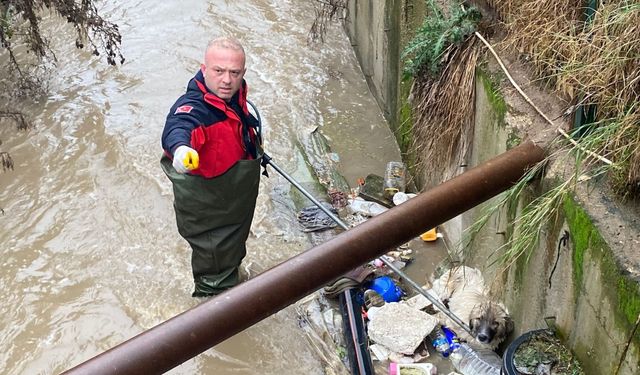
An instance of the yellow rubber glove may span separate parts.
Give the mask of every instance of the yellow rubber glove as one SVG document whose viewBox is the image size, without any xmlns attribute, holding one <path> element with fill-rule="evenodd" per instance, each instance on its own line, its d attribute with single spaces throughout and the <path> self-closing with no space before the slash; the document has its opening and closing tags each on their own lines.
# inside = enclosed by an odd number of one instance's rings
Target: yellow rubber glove
<svg viewBox="0 0 640 375">
<path fill-rule="evenodd" d="M 199 164 L 199 157 L 198 152 L 188 146 L 180 146 L 175 150 L 172 164 L 175 170 L 179 173 L 183 174 L 187 172 L 198 168 Z"/>
</svg>

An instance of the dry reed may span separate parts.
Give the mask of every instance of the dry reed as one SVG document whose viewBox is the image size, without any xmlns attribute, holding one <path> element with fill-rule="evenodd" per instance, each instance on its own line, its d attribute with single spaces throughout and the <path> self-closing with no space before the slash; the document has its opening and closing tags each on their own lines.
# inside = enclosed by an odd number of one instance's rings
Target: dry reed
<svg viewBox="0 0 640 375">
<path fill-rule="evenodd" d="M 424 72 L 415 78 L 411 91 L 411 98 L 414 116 L 413 133 L 415 156 L 415 170 L 423 172 L 419 182 L 424 188 L 451 177 L 443 174 L 449 166 L 459 164 L 466 152 L 467 145 L 464 141 L 466 131 L 470 131 L 473 113 L 475 68 L 479 52 L 477 39 L 472 36 L 468 38 L 461 44 L 452 44 L 446 50 L 442 59 L 444 67 L 436 78 Z"/>
<path fill-rule="evenodd" d="M 491 4 L 495 7 L 504 23 L 507 34 L 504 45 L 529 60 L 538 76 L 558 93 L 577 103 L 597 106 L 597 124 L 615 123 L 618 129 L 601 147 L 601 153 L 609 155 L 618 168 L 613 176 L 614 184 L 619 193 L 637 196 L 640 192 L 640 105 L 636 104 L 640 95 L 640 5 L 637 1 L 617 0 L 603 2 L 589 14 L 588 10 L 573 2 L 550 0 L 529 1 L 525 0 L 491 0 Z"/>
</svg>

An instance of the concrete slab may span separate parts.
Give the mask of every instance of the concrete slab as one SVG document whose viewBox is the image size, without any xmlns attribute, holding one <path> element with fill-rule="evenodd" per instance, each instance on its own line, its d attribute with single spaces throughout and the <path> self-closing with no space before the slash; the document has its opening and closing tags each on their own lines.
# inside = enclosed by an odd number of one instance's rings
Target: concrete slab
<svg viewBox="0 0 640 375">
<path fill-rule="evenodd" d="M 427 335 L 434 329 L 438 322 L 435 317 L 424 312 L 413 308 L 403 303 L 388 303 L 378 309 L 375 314 L 371 316 L 371 320 L 368 326 L 369 336 L 373 341 L 385 347 L 394 352 L 410 355 L 414 353 L 417 348 Z"/>
</svg>

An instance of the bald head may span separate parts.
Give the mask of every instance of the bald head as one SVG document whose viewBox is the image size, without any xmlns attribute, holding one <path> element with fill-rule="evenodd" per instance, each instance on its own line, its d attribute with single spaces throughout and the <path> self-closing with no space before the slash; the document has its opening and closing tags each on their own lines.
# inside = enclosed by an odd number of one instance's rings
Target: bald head
<svg viewBox="0 0 640 375">
<path fill-rule="evenodd" d="M 241 43 L 236 39 L 232 37 L 220 37 L 213 39 L 209 42 L 205 51 L 205 62 L 208 52 L 214 49 L 223 49 L 232 50 L 241 53 L 245 57 L 245 52 L 243 47 Z"/>
<path fill-rule="evenodd" d="M 206 86 L 214 93 L 221 98 L 227 101 L 238 91 L 242 84 L 243 78 L 246 71 L 245 64 L 245 53 L 243 48 L 239 41 L 231 37 L 222 37 L 211 40 L 206 48 L 202 68 Z"/>
</svg>

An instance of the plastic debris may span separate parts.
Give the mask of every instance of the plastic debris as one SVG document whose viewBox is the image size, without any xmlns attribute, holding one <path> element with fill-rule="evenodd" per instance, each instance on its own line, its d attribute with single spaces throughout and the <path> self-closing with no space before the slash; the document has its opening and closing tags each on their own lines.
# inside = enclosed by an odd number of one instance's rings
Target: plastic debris
<svg viewBox="0 0 640 375">
<path fill-rule="evenodd" d="M 408 364 L 391 362 L 389 366 L 389 375 L 437 375 L 437 368 L 433 364 L 429 363 L 414 363 Z"/>
<path fill-rule="evenodd" d="M 383 185 L 384 195 L 389 198 L 392 198 L 396 193 L 405 191 L 406 181 L 406 168 L 403 162 L 393 161 L 388 163 L 385 171 L 385 175 Z"/>
<path fill-rule="evenodd" d="M 433 228 L 428 231 L 420 235 L 420 237 L 423 241 L 430 242 L 437 240 L 438 236 L 437 233 L 436 228 Z"/>
<path fill-rule="evenodd" d="M 417 196 L 417 194 L 412 193 L 396 192 L 398 193 L 394 194 L 392 199 L 395 206 L 396 205 L 397 206 L 407 201 L 412 198 L 413 198 Z"/>
<path fill-rule="evenodd" d="M 383 298 L 385 302 L 396 302 L 400 300 L 404 293 L 394 282 L 389 276 L 383 276 L 376 278 L 369 283 L 365 284 L 365 285 L 379 294 Z"/>
<path fill-rule="evenodd" d="M 371 202 L 360 198 L 356 198 L 354 199 L 349 199 L 349 207 L 353 213 L 358 213 L 363 215 L 372 217 L 381 214 L 389 209 L 375 202 Z"/>
</svg>

